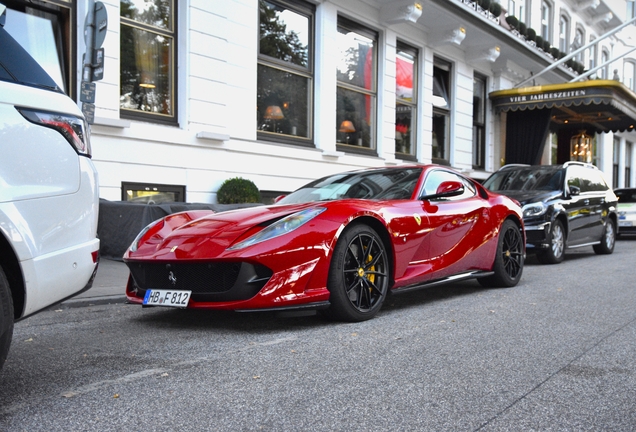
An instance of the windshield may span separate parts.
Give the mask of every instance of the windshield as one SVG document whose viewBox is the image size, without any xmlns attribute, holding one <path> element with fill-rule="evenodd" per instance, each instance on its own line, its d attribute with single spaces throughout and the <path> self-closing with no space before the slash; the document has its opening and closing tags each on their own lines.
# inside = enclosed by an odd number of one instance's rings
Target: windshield
<svg viewBox="0 0 636 432">
<path fill-rule="evenodd" d="M 619 200 L 619 204 L 628 203 L 636 203 L 636 189 L 625 189 L 621 190 L 616 190 L 614 191 Z"/>
<path fill-rule="evenodd" d="M 342 199 L 411 199 L 422 171 L 422 168 L 409 168 L 405 169 L 394 169 L 378 170 L 343 173 L 322 178 L 312 182 L 297 190 L 279 201 L 278 204 L 287 204 Z"/>
<path fill-rule="evenodd" d="M 493 191 L 534 191 L 538 190 L 547 191 L 555 191 L 562 190 L 564 182 L 563 173 L 563 169 L 556 169 L 550 166 L 543 167 L 534 167 L 505 169 L 497 172 L 484 182 L 484 187 Z"/>
</svg>

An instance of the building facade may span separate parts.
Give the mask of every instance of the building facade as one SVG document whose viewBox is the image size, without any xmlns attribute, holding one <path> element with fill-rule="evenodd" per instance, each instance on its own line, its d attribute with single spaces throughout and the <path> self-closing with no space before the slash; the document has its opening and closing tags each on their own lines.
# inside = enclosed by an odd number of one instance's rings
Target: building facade
<svg viewBox="0 0 636 432">
<path fill-rule="evenodd" d="M 489 95 L 494 91 L 513 88 L 526 80 L 532 86 L 569 82 L 594 69 L 587 79 L 617 79 L 633 91 L 636 87 L 636 27 L 632 25 L 608 37 L 603 35 L 634 17 L 634 1 L 616 0 L 476 0 L 348 0 L 326 1 L 280 0 L 104 0 L 96 5 L 106 10 L 107 26 L 101 14 L 91 28 L 92 0 L 67 1 L 63 0 L 2 0 L 9 8 L 8 22 L 26 43 L 39 61 L 48 65 L 53 76 L 91 117 L 93 158 L 100 175 L 100 197 L 111 201 L 152 199 L 215 203 L 217 190 L 227 178 L 242 177 L 254 181 L 266 201 L 321 176 L 352 169 L 408 163 L 438 163 L 448 165 L 481 181 L 505 163 L 505 115 L 493 111 Z M 636 132 L 628 130 L 595 135 L 594 161 L 616 186 L 635 186 Z M 103 51 L 94 54 L 87 72 L 84 54 L 88 40 L 86 29 L 93 29 Z M 555 135 L 546 136 L 541 163 L 554 163 Z M 564 64 L 539 75 L 546 67 L 586 46 Z"/>
</svg>

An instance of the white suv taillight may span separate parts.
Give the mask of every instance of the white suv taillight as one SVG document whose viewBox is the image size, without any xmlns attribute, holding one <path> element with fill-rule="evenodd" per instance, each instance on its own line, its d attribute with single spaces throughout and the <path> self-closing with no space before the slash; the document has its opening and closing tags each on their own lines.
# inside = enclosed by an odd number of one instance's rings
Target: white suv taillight
<svg viewBox="0 0 636 432">
<path fill-rule="evenodd" d="M 91 157 L 91 149 L 87 123 L 82 118 L 66 114 L 16 107 L 16 108 L 29 122 L 51 128 L 61 133 L 77 152 L 80 155 Z"/>
</svg>

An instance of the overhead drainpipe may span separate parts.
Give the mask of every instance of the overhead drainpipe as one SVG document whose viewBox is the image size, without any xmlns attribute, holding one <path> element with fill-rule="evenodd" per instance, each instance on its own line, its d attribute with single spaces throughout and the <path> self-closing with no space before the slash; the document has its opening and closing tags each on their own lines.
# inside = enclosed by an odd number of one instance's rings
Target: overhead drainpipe
<svg viewBox="0 0 636 432">
<path fill-rule="evenodd" d="M 538 73 L 533 75 L 517 84 L 515 88 L 524 86 L 541 75 L 553 69 L 566 62 L 577 55 L 581 52 L 596 44 L 602 40 L 616 33 L 632 23 L 636 22 L 636 17 L 629 20 L 598 38 L 581 47 L 569 54 L 553 63 Z"/>
</svg>

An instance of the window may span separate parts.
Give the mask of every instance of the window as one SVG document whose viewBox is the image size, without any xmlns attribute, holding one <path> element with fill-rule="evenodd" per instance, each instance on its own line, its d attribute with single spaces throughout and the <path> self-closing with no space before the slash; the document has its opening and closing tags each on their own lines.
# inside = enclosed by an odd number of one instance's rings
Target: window
<svg viewBox="0 0 636 432">
<path fill-rule="evenodd" d="M 625 155 L 625 176 L 624 187 L 631 187 L 631 167 L 632 153 L 633 143 L 629 142 L 626 142 Z"/>
<path fill-rule="evenodd" d="M 541 35 L 545 41 L 552 42 L 552 4 L 544 0 L 541 7 Z"/>
<path fill-rule="evenodd" d="M 175 0 L 157 0 L 150 2 L 143 0 L 120 0 L 121 9 L 120 46 L 121 53 L 120 70 L 120 112 L 123 117 L 143 119 L 163 123 L 176 123 L 176 30 L 175 25 L 176 17 Z"/>
<path fill-rule="evenodd" d="M 395 130 L 396 151 L 401 157 L 406 156 L 411 156 L 414 158 L 416 154 L 416 133 L 417 129 L 416 125 L 417 111 L 417 76 L 418 50 L 403 43 L 398 42 L 397 46 L 396 61 L 396 109 Z"/>
<path fill-rule="evenodd" d="M 590 70 L 596 67 L 596 65 L 598 54 L 598 43 L 595 44 L 590 46 L 589 51 L 589 65 L 588 70 Z M 592 35 L 590 38 L 590 43 L 594 41 L 595 39 Z"/>
<path fill-rule="evenodd" d="M 432 100 L 433 106 L 433 142 L 432 157 L 435 162 L 448 164 L 450 151 L 451 101 L 450 87 L 451 73 L 451 64 L 439 58 L 434 58 L 433 88 L 433 96 Z"/>
<path fill-rule="evenodd" d="M 147 204 L 155 204 L 167 202 L 185 202 L 185 186 L 175 185 L 169 185 L 142 183 L 126 182 L 122 182 L 122 194 L 121 201 L 137 202 Z"/>
<path fill-rule="evenodd" d="M 463 184 L 464 188 L 464 192 L 457 196 L 439 199 L 445 201 L 449 201 L 460 200 L 470 198 L 476 196 L 476 190 L 475 186 L 461 177 L 451 172 L 440 170 L 432 170 L 427 176 L 424 183 L 424 189 L 422 195 L 427 196 L 436 194 L 440 185 L 445 182 L 451 181 Z"/>
<path fill-rule="evenodd" d="M 634 62 L 627 60 L 624 62 L 623 77 L 623 84 L 629 88 L 636 91 L 636 66 Z"/>
<path fill-rule="evenodd" d="M 508 0 L 508 6 L 507 13 L 509 16 L 513 16 L 517 17 L 520 22 L 524 22 L 526 18 L 525 15 L 525 0 Z"/>
<path fill-rule="evenodd" d="M 58 86 L 70 96 L 75 99 L 75 75 L 76 63 L 73 58 L 72 51 L 76 36 L 75 31 L 77 27 L 70 22 L 73 12 L 71 2 L 61 1 L 54 3 L 48 1 L 30 2 L 22 2 L 2 1 L 7 7 L 7 13 L 5 29 L 42 67 L 51 76 Z"/>
<path fill-rule="evenodd" d="M 564 15 L 561 15 L 559 23 L 559 50 L 562 52 L 567 53 L 569 49 L 569 44 L 570 46 L 569 40 L 570 26 L 568 17 Z"/>
<path fill-rule="evenodd" d="M 598 72 L 598 77 L 601 79 L 609 79 L 609 71 L 608 67 L 609 55 L 609 51 L 605 48 L 602 49 L 601 60 L 601 64 L 604 65 Z"/>
<path fill-rule="evenodd" d="M 626 20 L 629 20 L 636 17 L 636 2 L 632 0 L 628 0 L 626 1 L 627 7 L 627 13 Z"/>
<path fill-rule="evenodd" d="M 612 183 L 614 187 L 619 187 L 619 171 L 620 143 L 620 139 L 614 136 L 613 145 L 613 162 L 612 179 Z"/>
<path fill-rule="evenodd" d="M 573 45 L 574 50 L 575 50 L 584 46 L 585 42 L 585 33 L 583 29 L 579 27 L 577 27 L 575 33 L 575 41 Z M 584 59 L 584 51 L 581 51 L 581 52 L 577 54 L 575 58 L 579 63 L 583 63 Z"/>
<path fill-rule="evenodd" d="M 486 121 L 487 84 L 486 77 L 475 74 L 473 81 L 473 167 L 479 169 L 485 169 L 486 137 L 485 127 Z"/>
<path fill-rule="evenodd" d="M 336 126 L 338 146 L 344 151 L 375 150 L 376 99 L 377 101 L 376 88 L 377 74 L 376 70 L 378 33 L 339 16 L 337 42 L 339 46 L 337 72 L 337 121 Z"/>
<path fill-rule="evenodd" d="M 313 21 L 314 7 L 308 4 L 297 2 L 269 1 L 259 0 L 259 43 L 257 93 L 257 126 L 259 138 L 290 142 L 303 145 L 312 145 L 312 123 L 311 110 L 313 94 Z"/>
</svg>

